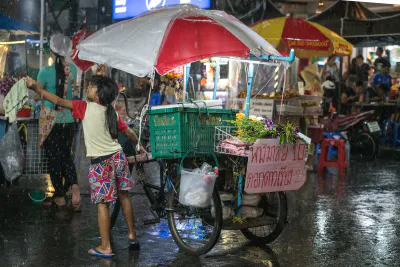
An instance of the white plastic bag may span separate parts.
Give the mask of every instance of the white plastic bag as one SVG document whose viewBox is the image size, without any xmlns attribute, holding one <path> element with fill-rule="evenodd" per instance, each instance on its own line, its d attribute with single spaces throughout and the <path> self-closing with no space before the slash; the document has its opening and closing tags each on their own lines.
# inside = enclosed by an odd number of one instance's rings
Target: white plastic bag
<svg viewBox="0 0 400 267">
<path fill-rule="evenodd" d="M 18 126 L 16 122 L 14 122 L 11 127 L 0 141 L 0 151 L 1 149 L 0 158 L 0 162 L 2 166 L 4 173 L 6 179 L 11 182 L 22 175 L 24 166 L 24 159 L 25 159 L 20 139 L 18 130 Z"/>
<path fill-rule="evenodd" d="M 255 218 L 260 217 L 263 213 L 263 209 L 254 207 L 243 206 L 241 210 L 241 215 L 242 219 Z"/>
<path fill-rule="evenodd" d="M 240 203 L 244 206 L 252 206 L 257 207 L 261 199 L 261 195 L 259 194 L 243 194 L 242 197 L 242 203 Z"/>
<path fill-rule="evenodd" d="M 215 173 L 207 173 L 209 174 L 195 172 L 191 171 L 181 170 L 181 178 L 179 198 L 179 202 L 184 205 L 203 208 L 210 206 L 215 183 L 217 176 Z"/>
</svg>

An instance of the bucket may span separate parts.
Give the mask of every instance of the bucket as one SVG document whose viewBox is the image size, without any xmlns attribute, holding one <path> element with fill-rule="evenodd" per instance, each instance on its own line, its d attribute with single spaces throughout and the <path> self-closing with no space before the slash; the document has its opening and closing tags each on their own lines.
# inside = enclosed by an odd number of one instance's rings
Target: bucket
<svg viewBox="0 0 400 267">
<path fill-rule="evenodd" d="M 46 195 L 44 191 L 39 190 L 35 190 L 28 193 L 29 196 L 32 201 L 33 204 L 39 204 L 45 200 L 46 199 Z"/>
</svg>

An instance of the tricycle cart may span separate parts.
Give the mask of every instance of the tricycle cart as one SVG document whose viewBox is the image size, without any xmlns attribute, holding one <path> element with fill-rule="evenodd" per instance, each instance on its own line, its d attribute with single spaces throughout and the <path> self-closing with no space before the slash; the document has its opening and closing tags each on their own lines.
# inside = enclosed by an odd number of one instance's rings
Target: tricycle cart
<svg viewBox="0 0 400 267">
<path fill-rule="evenodd" d="M 160 181 L 158 185 L 151 184 L 142 176 L 139 180 L 151 204 L 151 209 L 155 218 L 144 223 L 156 223 L 165 216 L 168 220 L 169 228 L 176 243 L 185 252 L 198 255 L 206 253 L 219 241 L 221 229 L 240 230 L 250 239 L 267 243 L 276 239 L 283 229 L 287 216 L 287 204 L 286 195 L 279 188 L 290 190 L 304 182 L 304 174 L 301 170 L 301 164 L 296 165 L 297 169 L 284 171 L 285 166 L 282 162 L 276 165 L 283 169 L 273 171 L 266 177 L 274 191 L 264 191 L 266 184 L 253 194 L 245 177 L 248 167 L 248 154 L 240 155 L 225 153 L 219 149 L 219 145 L 228 138 L 221 135 L 218 131 L 229 126 L 236 117 L 236 111 L 210 108 L 203 102 L 189 101 L 174 107 L 151 108 L 136 121 L 141 135 L 142 128 L 148 125 L 150 130 L 151 156 L 143 157 L 139 155 L 129 157 L 130 162 L 135 163 L 139 172 L 142 165 L 154 161 L 158 162 L 160 173 Z M 90 36 L 78 46 L 80 59 L 87 60 L 117 68 L 141 77 L 148 75 L 153 79 L 155 71 L 162 75 L 179 66 L 186 65 L 185 69 L 186 73 L 191 62 L 206 58 L 220 57 L 249 63 L 248 72 L 248 86 L 245 111 L 248 118 L 253 76 L 253 64 L 261 64 L 287 67 L 294 58 L 294 51 L 287 57 L 283 57 L 265 40 L 235 18 L 223 12 L 204 10 L 188 5 L 179 5 L 170 7 L 160 8 L 135 18 L 112 25 Z M 295 154 L 295 145 L 285 145 L 282 155 L 293 158 Z M 114 224 L 119 211 L 119 206 L 117 202 L 111 216 Z M 251 177 L 256 184 L 267 180 Z M 302 182 L 295 185 L 294 181 L 300 177 Z M 261 142 L 261 146 L 275 145 Z M 186 75 L 185 87 L 187 88 L 188 80 Z M 249 152 L 251 147 L 246 148 Z"/>
</svg>

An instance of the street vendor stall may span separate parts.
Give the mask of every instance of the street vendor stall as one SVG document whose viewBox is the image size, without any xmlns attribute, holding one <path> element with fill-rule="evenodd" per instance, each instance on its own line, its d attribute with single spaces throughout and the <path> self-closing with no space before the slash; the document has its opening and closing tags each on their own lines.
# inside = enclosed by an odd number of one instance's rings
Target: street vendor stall
<svg viewBox="0 0 400 267">
<path fill-rule="evenodd" d="M 146 120 L 147 115 L 150 126 L 151 158 L 160 160 L 160 168 L 168 166 L 161 182 L 161 187 L 144 187 L 154 211 L 161 217 L 167 217 L 172 235 L 180 248 L 191 254 L 205 254 L 217 243 L 222 228 L 241 230 L 247 238 L 264 242 L 270 242 L 276 239 L 283 229 L 287 215 L 287 202 L 285 193 L 279 191 L 299 189 L 305 181 L 304 161 L 306 154 L 303 138 L 292 124 L 279 125 L 273 126 L 261 121 L 253 131 L 268 142 L 260 140 L 261 152 L 268 143 L 274 146 L 275 150 L 282 150 L 274 161 L 282 161 L 274 167 L 283 169 L 290 165 L 292 169 L 285 172 L 272 170 L 269 182 L 255 190 L 248 189 L 266 182 L 261 176 L 245 178 L 247 169 L 256 172 L 260 166 L 254 169 L 247 164 L 247 158 L 231 155 L 230 159 L 238 164 L 219 168 L 223 154 L 214 147 L 219 143 L 216 127 L 231 126 L 235 120 L 236 110 L 208 107 L 209 101 L 190 101 L 173 105 L 153 107 L 142 114 L 139 124 Z M 153 10 L 131 20 L 121 22 L 101 30 L 89 37 L 79 45 L 79 58 L 111 66 L 142 77 L 148 75 L 153 81 L 156 70 L 161 76 L 178 67 L 201 59 L 218 58 L 248 63 L 248 88 L 246 92 L 243 117 L 249 121 L 254 66 L 258 64 L 286 68 L 294 58 L 294 51 L 287 57 L 283 57 L 265 40 L 236 19 L 220 11 L 202 10 L 190 5 L 180 5 Z M 214 186 L 220 172 L 230 173 L 233 180 L 229 182 L 229 174 L 220 177 L 230 191 L 219 196 L 218 188 Z M 273 225 L 273 230 L 260 234 L 256 229 Z M 268 205 L 273 205 L 278 210 L 271 216 L 263 211 L 267 209 L 270 213 L 274 207 Z M 165 185 L 169 189 L 166 199 L 162 199 Z M 190 228 L 196 232 L 188 234 L 187 224 Z M 156 195 L 152 190 L 159 190 Z M 294 163 L 293 158 L 299 159 Z M 221 202 L 222 197 L 227 201 Z M 185 225 L 184 220 L 189 220 Z"/>
<path fill-rule="evenodd" d="M 19 69 L 19 73 L 11 73 L 5 74 L 6 60 L 13 60 L 13 58 L 7 58 L 7 54 L 15 45 L 24 46 L 25 52 L 25 62 L 20 65 L 26 64 L 27 60 L 27 36 L 31 37 L 39 34 L 36 30 L 10 17 L 0 13 L 0 137 L 1 139 L 10 127 L 8 119 L 4 117 L 3 101 L 5 96 L 7 95 L 11 88 L 24 73 L 26 68 Z M 38 122 L 33 111 L 35 107 L 34 94 L 29 92 L 29 99 L 23 109 L 18 112 L 17 119 L 20 131 L 21 143 L 25 154 L 24 175 L 47 173 L 47 161 L 43 151 L 39 146 L 37 141 L 38 135 Z"/>
</svg>

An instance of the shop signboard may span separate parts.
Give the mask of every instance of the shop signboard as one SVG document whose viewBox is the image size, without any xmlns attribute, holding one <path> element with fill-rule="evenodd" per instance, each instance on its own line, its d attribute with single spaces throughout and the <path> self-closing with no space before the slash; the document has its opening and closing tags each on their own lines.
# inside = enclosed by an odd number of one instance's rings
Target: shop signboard
<svg viewBox="0 0 400 267">
<path fill-rule="evenodd" d="M 275 192 L 282 191 L 297 190 L 306 182 L 306 173 L 305 162 L 307 154 L 307 145 L 299 141 L 295 144 L 289 144 L 279 145 L 279 139 L 259 139 L 249 150 L 248 162 L 246 174 L 245 188 L 245 192 L 250 194 L 255 193 Z"/>
<path fill-rule="evenodd" d="M 272 99 L 252 99 L 250 102 L 249 114 L 251 115 L 264 117 L 272 119 L 273 118 L 274 106 L 274 100 Z"/>
<path fill-rule="evenodd" d="M 211 7 L 211 0 L 113 0 L 113 4 L 112 9 L 113 16 L 112 16 L 114 20 L 126 19 L 127 18 L 132 18 L 142 13 L 150 10 L 155 8 L 169 5 L 182 4 L 190 4 L 195 5 L 203 9 L 207 9 Z"/>
</svg>

